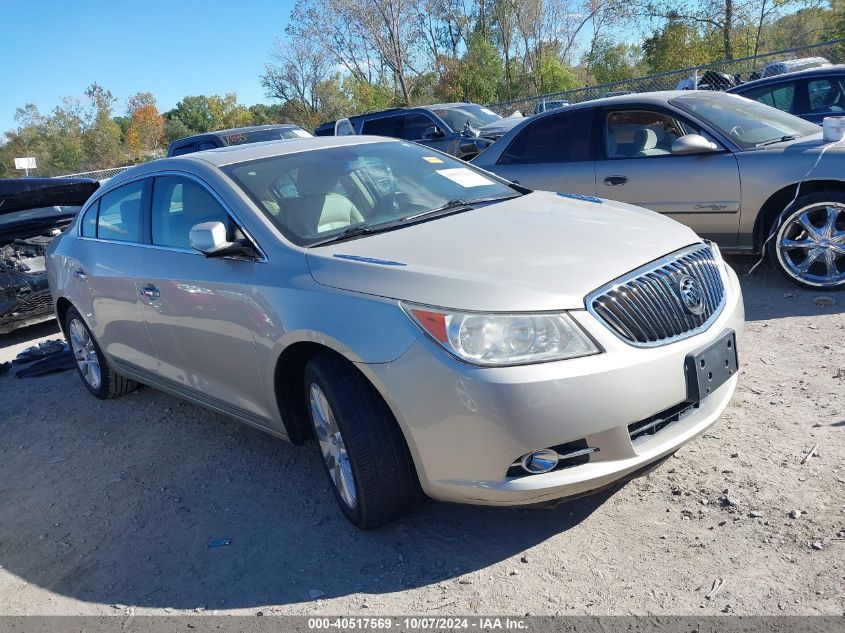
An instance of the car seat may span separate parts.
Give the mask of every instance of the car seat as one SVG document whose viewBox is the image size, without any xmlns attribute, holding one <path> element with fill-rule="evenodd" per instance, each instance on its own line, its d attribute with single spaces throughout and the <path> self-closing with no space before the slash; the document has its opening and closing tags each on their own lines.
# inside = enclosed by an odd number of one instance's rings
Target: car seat
<svg viewBox="0 0 845 633">
<path fill-rule="evenodd" d="M 351 200 L 335 190 L 341 176 L 317 162 L 299 167 L 296 183 L 298 197 L 285 199 L 282 203 L 284 220 L 290 230 L 301 236 L 315 236 L 321 233 L 344 228 L 364 221 L 363 216 Z"/>
</svg>

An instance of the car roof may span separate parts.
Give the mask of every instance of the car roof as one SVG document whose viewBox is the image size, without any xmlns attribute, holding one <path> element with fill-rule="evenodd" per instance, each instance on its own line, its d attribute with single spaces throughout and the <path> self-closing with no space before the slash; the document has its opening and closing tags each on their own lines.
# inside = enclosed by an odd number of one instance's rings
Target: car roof
<svg viewBox="0 0 845 633">
<path fill-rule="evenodd" d="M 140 172 L 148 173 L 168 169 L 177 162 L 184 165 L 186 161 L 212 165 L 218 167 L 259 159 L 318 150 L 327 148 L 359 145 L 380 142 L 403 143 L 400 139 L 375 136 L 355 135 L 357 136 L 329 136 L 295 139 L 266 141 L 248 144 L 228 146 L 160 159 L 139 165 L 116 176 L 112 181 L 119 182 L 130 179 Z"/>
<path fill-rule="evenodd" d="M 845 75 L 845 64 L 811 68 L 776 75 L 755 80 L 731 88 L 725 92 L 741 92 L 745 89 L 749 89 L 760 86 L 777 83 L 783 81 L 789 81 L 802 78 L 815 76 L 838 75 Z"/>
<path fill-rule="evenodd" d="M 546 111 L 533 116 L 538 117 L 544 116 L 548 113 L 559 113 L 563 110 L 570 110 L 585 107 L 598 107 L 608 105 L 622 105 L 630 103 L 657 105 L 665 104 L 670 99 L 701 93 L 712 95 L 720 91 L 694 90 L 667 90 L 665 91 L 644 92 L 610 96 L 576 103 L 553 110 Z"/>
<path fill-rule="evenodd" d="M 258 125 L 226 129 L 209 132 L 210 134 L 227 135 L 257 131 L 267 130 L 299 128 L 299 126 L 292 124 L 266 124 L 264 125 Z"/>
</svg>

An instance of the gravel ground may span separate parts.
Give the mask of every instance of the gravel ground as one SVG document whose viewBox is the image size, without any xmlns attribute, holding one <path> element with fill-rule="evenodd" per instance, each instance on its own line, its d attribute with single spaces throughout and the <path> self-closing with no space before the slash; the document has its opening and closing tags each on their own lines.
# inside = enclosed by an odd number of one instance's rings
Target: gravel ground
<svg viewBox="0 0 845 633">
<path fill-rule="evenodd" d="M 427 502 L 413 516 L 375 532 L 363 533 L 348 525 L 335 506 L 313 446 L 297 448 L 148 388 L 114 401 L 100 402 L 87 394 L 74 371 L 28 379 L 0 376 L 0 614 L 62 614 L 173 613 L 398 614 L 814 614 L 843 615 L 845 604 L 845 293 L 831 294 L 833 305 L 817 305 L 821 293 L 797 289 L 766 270 L 743 278 L 748 324 L 740 349 L 742 370 L 738 391 L 721 421 L 651 473 L 612 491 L 543 509 L 492 509 Z M 0 339 L 0 362 L 36 341 L 57 336 L 56 326 L 43 324 Z M 228 546 L 208 547 L 214 539 L 230 539 Z M 735 259 L 738 270 L 748 269 L 748 259 Z M 816 444 L 818 454 L 803 460 Z"/>
</svg>

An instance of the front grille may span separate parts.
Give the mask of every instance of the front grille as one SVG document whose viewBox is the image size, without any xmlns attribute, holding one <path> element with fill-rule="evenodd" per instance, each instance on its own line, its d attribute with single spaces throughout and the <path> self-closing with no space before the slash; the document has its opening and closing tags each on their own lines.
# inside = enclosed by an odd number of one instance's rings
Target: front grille
<svg viewBox="0 0 845 633">
<path fill-rule="evenodd" d="M 637 346 L 651 346 L 665 344 L 691 336 L 707 328 L 721 311 L 725 298 L 725 289 L 713 251 L 707 244 L 696 244 L 632 272 L 591 293 L 587 298 L 586 307 L 624 341 Z"/>
<path fill-rule="evenodd" d="M 49 290 L 38 291 L 28 296 L 15 306 L 11 314 L 15 318 L 25 317 L 52 311 L 52 298 Z"/>
<path fill-rule="evenodd" d="M 660 432 L 689 416 L 699 407 L 699 403 L 694 403 L 684 402 L 643 420 L 628 425 L 628 431 L 632 444 L 636 445 L 651 439 Z"/>
</svg>

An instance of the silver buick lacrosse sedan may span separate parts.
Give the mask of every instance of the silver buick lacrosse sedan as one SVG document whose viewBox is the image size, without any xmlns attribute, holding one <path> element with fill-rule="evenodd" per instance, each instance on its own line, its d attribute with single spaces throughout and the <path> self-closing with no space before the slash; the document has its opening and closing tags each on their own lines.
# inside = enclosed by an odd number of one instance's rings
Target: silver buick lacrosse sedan
<svg viewBox="0 0 845 633">
<path fill-rule="evenodd" d="M 48 252 L 48 274 L 57 315 L 75 355 L 83 384 L 97 398 L 118 397 L 145 383 L 298 444 L 313 436 L 341 510 L 359 528 L 372 528 L 410 512 L 423 494 L 436 499 L 477 504 L 530 504 L 583 493 L 635 473 L 666 456 L 713 424 L 729 401 L 737 381 L 737 342 L 743 326 L 743 303 L 737 279 L 716 248 L 679 223 L 643 209 L 587 196 L 527 190 L 437 151 L 397 140 L 347 135 L 224 148 L 156 161 L 127 170 L 98 190 Z"/>
</svg>

